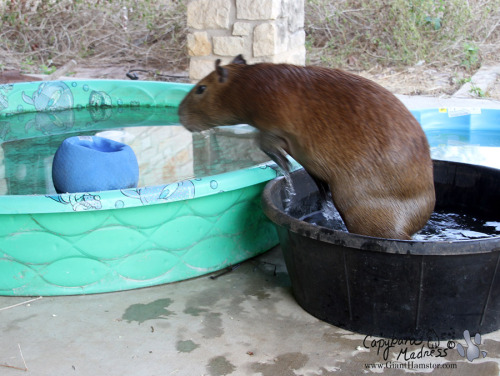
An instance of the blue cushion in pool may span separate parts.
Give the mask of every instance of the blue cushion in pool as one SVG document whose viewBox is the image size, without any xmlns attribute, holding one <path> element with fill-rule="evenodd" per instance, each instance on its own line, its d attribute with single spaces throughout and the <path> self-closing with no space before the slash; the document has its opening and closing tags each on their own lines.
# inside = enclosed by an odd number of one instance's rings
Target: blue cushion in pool
<svg viewBox="0 0 500 376">
<path fill-rule="evenodd" d="M 55 154 L 52 167 L 52 176 L 55 189 L 59 193 L 93 192 L 98 191 L 131 188 L 138 186 L 139 170 L 136 157 L 130 146 L 105 138 L 94 136 L 76 136 L 64 140 Z"/>
</svg>

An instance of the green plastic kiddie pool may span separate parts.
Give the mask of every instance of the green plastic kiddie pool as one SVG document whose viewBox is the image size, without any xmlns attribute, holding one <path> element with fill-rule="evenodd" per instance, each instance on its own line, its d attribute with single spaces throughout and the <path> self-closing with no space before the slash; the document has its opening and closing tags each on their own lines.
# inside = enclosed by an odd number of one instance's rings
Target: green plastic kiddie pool
<svg viewBox="0 0 500 376">
<path fill-rule="evenodd" d="M 0 85 L 0 139 L 2 143 L 0 154 L 0 295 L 54 295 L 89 294 L 131 289 L 178 281 L 217 271 L 262 253 L 278 243 L 274 226 L 262 213 L 260 199 L 265 183 L 277 176 L 275 165 L 252 143 L 254 130 L 247 126 L 226 127 L 204 134 L 191 134 L 178 124 L 177 106 L 193 85 L 173 83 L 101 80 L 89 81 L 74 80 Z M 51 178 L 52 161 L 55 152 L 65 138 L 97 134 L 130 145 L 137 156 L 140 172 L 139 187 L 106 191 L 56 194 Z"/>
</svg>

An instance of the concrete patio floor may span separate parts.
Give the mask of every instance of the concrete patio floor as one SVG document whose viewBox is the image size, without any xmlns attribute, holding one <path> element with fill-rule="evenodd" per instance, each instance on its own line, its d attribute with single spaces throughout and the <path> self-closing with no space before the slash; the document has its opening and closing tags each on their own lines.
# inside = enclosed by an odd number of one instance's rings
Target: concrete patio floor
<svg viewBox="0 0 500 376">
<path fill-rule="evenodd" d="M 459 354 L 456 348 L 459 343 L 466 347 L 466 340 L 441 341 L 442 357 L 418 355 L 429 349 L 429 344 L 396 344 L 389 349 L 375 338 L 347 331 L 321 321 L 308 314 L 295 302 L 280 249 L 276 247 L 256 258 L 246 261 L 236 270 L 213 279 L 206 276 L 186 281 L 154 287 L 114 293 L 81 296 L 45 297 L 26 303 L 27 297 L 0 297 L 0 375 L 109 375 L 113 376 L 138 375 L 261 375 L 265 376 L 306 375 L 353 375 L 374 374 L 395 375 L 407 374 L 464 375 L 500 375 L 500 331 L 482 334 L 480 349 L 487 354 L 471 362 Z M 500 109 L 500 102 L 480 100 L 399 97 L 412 109 L 434 107 L 467 106 Z M 405 360 L 405 353 L 408 359 L 412 353 L 415 359 Z"/>
<path fill-rule="evenodd" d="M 500 360 L 500 331 L 483 335 L 481 349 L 487 352 L 486 357 L 471 362 L 460 356 L 456 348 L 448 349 L 448 340 L 438 345 L 447 351 L 444 357 L 428 356 L 422 359 L 408 361 L 399 353 L 407 348 L 406 356 L 430 349 L 426 342 L 419 345 L 396 345 L 384 354 L 386 347 L 372 347 L 374 338 L 344 330 L 318 320 L 300 308 L 293 299 L 289 280 L 279 247 L 241 265 L 238 269 L 214 279 L 206 277 L 155 287 L 114 293 L 82 296 L 47 297 L 18 306 L 0 311 L 2 327 L 0 364 L 18 368 L 0 367 L 0 375 L 21 375 L 26 366 L 26 373 L 36 375 L 250 375 L 276 376 L 283 375 L 356 375 L 378 373 L 386 375 L 399 375 L 407 372 L 427 374 L 431 372 L 440 375 L 498 375 Z M 0 308 L 23 302 L 26 298 L 0 297 Z M 465 340 L 455 342 L 466 346 Z"/>
</svg>

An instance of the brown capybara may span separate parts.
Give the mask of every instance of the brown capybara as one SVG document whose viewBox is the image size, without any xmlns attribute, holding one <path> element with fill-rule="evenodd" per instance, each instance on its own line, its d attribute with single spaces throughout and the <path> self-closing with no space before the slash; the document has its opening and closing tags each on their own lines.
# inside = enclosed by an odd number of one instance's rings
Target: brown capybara
<svg viewBox="0 0 500 376">
<path fill-rule="evenodd" d="M 218 60 L 214 71 L 200 81 L 186 96 L 179 107 L 180 122 L 190 131 L 199 131 L 218 126 L 245 123 L 258 128 L 260 146 L 281 168 L 288 169 L 287 152 L 300 163 L 319 185 L 320 191 L 329 186 L 333 201 L 350 232 L 370 236 L 397 239 L 408 239 L 425 225 L 433 210 L 435 202 L 432 161 L 427 140 L 422 128 L 410 112 L 392 93 L 370 80 L 336 69 L 265 63 L 249 65 L 240 54 L 229 65 L 221 66 Z"/>
</svg>

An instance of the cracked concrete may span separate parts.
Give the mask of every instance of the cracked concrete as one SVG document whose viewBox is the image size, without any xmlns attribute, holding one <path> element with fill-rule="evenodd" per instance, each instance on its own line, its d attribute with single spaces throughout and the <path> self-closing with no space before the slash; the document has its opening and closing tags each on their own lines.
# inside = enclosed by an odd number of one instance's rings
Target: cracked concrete
<svg viewBox="0 0 500 376">
<path fill-rule="evenodd" d="M 496 65 L 492 66 L 482 66 L 471 78 L 470 82 L 466 82 L 460 89 L 453 94 L 452 98 L 470 98 L 477 97 L 477 92 L 479 91 L 483 93 L 483 95 L 488 92 L 491 87 L 495 84 L 495 82 L 500 75 L 500 65 Z"/>
</svg>

